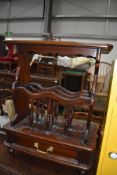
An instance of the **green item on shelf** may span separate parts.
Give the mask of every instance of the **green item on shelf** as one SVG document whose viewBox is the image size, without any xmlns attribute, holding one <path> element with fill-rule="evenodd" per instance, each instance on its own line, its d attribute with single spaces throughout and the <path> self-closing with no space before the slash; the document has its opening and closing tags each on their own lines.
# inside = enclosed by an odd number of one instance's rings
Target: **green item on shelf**
<svg viewBox="0 0 117 175">
<path fill-rule="evenodd" d="M 67 70 L 63 71 L 66 73 L 73 74 L 80 74 L 85 75 L 86 71 L 82 70 L 77 70 L 79 69 L 75 70 Z"/>
</svg>

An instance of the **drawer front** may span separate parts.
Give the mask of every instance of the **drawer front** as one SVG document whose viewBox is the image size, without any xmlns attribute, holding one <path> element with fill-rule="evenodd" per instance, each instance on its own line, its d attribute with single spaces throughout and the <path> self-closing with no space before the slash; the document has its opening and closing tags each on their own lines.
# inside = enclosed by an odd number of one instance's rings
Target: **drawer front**
<svg viewBox="0 0 117 175">
<path fill-rule="evenodd" d="M 58 143 L 54 142 L 54 140 L 52 141 L 50 141 L 46 139 L 35 138 L 23 136 L 23 138 L 20 134 L 20 136 L 12 136 L 13 143 L 15 140 L 15 144 L 21 145 L 25 147 L 25 148 L 29 148 L 32 152 L 31 154 L 35 153 L 38 157 L 42 156 L 47 157 L 49 156 L 53 158 L 54 159 L 64 159 L 65 161 L 67 160 L 69 162 L 74 162 L 76 164 L 84 164 L 89 165 L 91 161 L 93 153 L 94 152 L 91 152 L 73 147 L 60 143 L 62 142 Z"/>
</svg>

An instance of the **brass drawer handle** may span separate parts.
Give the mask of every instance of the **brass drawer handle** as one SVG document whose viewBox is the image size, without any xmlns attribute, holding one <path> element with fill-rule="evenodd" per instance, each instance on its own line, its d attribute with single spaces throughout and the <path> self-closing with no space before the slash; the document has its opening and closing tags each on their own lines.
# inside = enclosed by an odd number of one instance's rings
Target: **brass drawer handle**
<svg viewBox="0 0 117 175">
<path fill-rule="evenodd" d="M 41 150 L 39 150 L 39 143 L 35 142 L 34 141 L 34 146 L 38 152 L 43 154 L 52 153 L 54 150 L 53 146 L 50 146 L 48 147 L 46 152 Z"/>
</svg>

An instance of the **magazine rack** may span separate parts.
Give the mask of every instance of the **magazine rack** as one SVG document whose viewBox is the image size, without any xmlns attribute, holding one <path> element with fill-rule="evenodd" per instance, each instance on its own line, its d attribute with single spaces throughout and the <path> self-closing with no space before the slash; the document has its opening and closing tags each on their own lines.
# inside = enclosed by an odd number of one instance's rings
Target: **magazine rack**
<svg viewBox="0 0 117 175">
<path fill-rule="evenodd" d="M 16 113 L 16 118 L 4 128 L 7 133 L 7 138 L 4 144 L 12 151 L 14 150 L 25 154 L 28 156 L 33 156 L 37 158 L 46 159 L 52 161 L 59 164 L 73 167 L 77 168 L 80 172 L 80 174 L 86 174 L 91 172 L 94 167 L 94 160 L 95 152 L 97 148 L 97 136 L 98 126 L 92 120 L 92 116 L 95 93 L 96 78 L 94 78 L 93 87 L 91 92 L 82 89 L 81 91 L 77 92 L 72 92 L 60 86 L 57 86 L 45 88 L 41 85 L 36 83 L 31 83 L 30 68 L 29 66 L 30 62 L 29 52 L 33 52 L 40 53 L 44 55 L 50 54 L 50 52 L 53 57 L 57 54 L 70 56 L 72 57 L 82 55 L 86 57 L 87 55 L 96 59 L 95 75 L 97 75 L 99 67 L 98 67 L 101 56 L 101 54 L 107 54 L 112 50 L 112 45 L 95 44 L 79 43 L 73 42 L 39 41 L 9 41 L 16 45 L 18 53 L 16 55 L 19 65 L 18 70 L 16 76 L 16 81 L 13 86 L 14 98 Z M 89 111 L 88 109 L 86 120 L 75 119 L 74 116 L 75 111 L 74 110 L 76 106 L 83 104 L 84 103 L 88 105 Z M 60 111 L 60 106 L 64 107 L 63 108 L 63 112 Z"/>
</svg>

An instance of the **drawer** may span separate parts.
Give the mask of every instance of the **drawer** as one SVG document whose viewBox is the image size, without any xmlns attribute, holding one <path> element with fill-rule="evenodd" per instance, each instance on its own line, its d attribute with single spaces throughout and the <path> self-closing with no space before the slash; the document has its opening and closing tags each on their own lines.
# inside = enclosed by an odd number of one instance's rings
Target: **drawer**
<svg viewBox="0 0 117 175">
<path fill-rule="evenodd" d="M 31 136 L 22 135 L 18 135 L 15 133 L 16 134 L 9 135 L 8 138 L 10 138 L 10 147 L 15 150 L 25 153 L 32 156 L 49 160 L 62 164 L 70 166 L 80 168 L 78 169 L 83 169 L 87 171 L 91 168 L 91 164 L 93 164 L 93 162 L 91 162 L 93 158 L 93 156 L 95 152 L 94 150 L 90 151 L 86 149 L 81 148 L 77 145 L 67 144 L 64 142 L 54 140 L 50 139 L 47 139 L 47 137 L 41 137 L 35 138 Z"/>
</svg>

